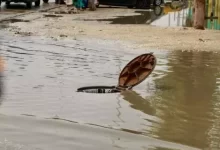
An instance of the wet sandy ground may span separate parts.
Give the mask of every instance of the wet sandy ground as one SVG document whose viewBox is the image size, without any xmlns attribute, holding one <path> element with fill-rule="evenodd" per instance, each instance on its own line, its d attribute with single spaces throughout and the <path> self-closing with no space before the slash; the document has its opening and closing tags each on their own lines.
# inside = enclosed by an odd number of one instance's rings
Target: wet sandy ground
<svg viewBox="0 0 220 150">
<path fill-rule="evenodd" d="M 18 19 L 30 20 L 29 24 L 20 22 L 10 24 L 14 29 L 7 29 L 14 32 L 30 32 L 34 35 L 44 36 L 53 38 L 58 39 L 60 36 L 71 39 L 78 38 L 90 38 L 118 40 L 123 41 L 126 43 L 133 43 L 133 48 L 157 49 L 159 50 L 163 49 L 170 50 L 180 50 L 211 51 L 219 51 L 219 42 L 220 36 L 219 31 L 205 30 L 206 31 L 195 30 L 191 28 L 181 27 L 177 27 L 173 26 L 168 28 L 162 24 L 168 20 L 164 20 L 164 16 L 155 17 L 155 15 L 152 10 L 144 10 L 146 12 L 150 12 L 145 16 L 145 21 L 153 25 L 148 27 L 146 24 L 135 24 L 110 24 L 109 18 L 116 18 L 119 16 L 136 16 L 142 14 L 143 16 L 143 10 L 140 10 L 121 8 L 114 8 L 102 7 L 95 11 L 86 11 L 79 14 L 61 14 L 61 16 L 58 14 L 61 17 L 45 17 L 45 14 L 53 14 L 60 10 L 58 9 L 51 10 L 46 13 L 37 13 L 24 16 Z M 186 13 L 188 10 L 181 10 Z M 104 22 L 103 19 L 108 19 Z M 176 15 L 173 13 L 174 17 Z M 135 12 L 139 11 L 139 13 Z"/>
</svg>

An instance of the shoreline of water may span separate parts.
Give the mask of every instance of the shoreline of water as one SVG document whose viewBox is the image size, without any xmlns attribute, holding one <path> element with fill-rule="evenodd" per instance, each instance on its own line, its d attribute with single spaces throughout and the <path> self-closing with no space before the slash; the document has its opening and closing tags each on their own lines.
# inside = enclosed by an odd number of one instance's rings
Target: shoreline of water
<svg viewBox="0 0 220 150">
<path fill-rule="evenodd" d="M 158 149 L 162 148 L 192 150 L 197 149 L 179 144 L 171 143 L 147 137 L 124 132 L 120 131 L 115 131 L 111 129 L 106 129 L 89 125 L 85 125 L 81 124 L 64 122 L 65 121 L 48 120 L 44 120 L 31 117 L 14 116 L 10 116 L 0 115 L 1 122 L 0 129 L 1 133 L 0 138 L 0 147 L 8 144 L 8 148 L 11 150 L 10 147 L 15 147 L 15 149 L 20 147 L 21 150 L 32 149 L 30 150 L 41 149 L 51 149 L 58 150 L 61 148 L 64 150 L 68 150 L 72 148 L 83 149 L 83 150 L 88 149 L 95 150 L 100 149 L 129 149 L 133 150 L 133 149 L 154 148 Z M 12 123 L 16 121 L 16 124 Z"/>
</svg>

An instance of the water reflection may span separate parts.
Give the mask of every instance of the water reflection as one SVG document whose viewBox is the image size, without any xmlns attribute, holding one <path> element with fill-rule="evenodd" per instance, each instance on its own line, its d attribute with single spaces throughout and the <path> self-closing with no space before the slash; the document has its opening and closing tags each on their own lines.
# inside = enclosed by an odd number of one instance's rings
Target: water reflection
<svg viewBox="0 0 220 150">
<path fill-rule="evenodd" d="M 139 110 L 144 113 L 150 115 L 155 115 L 156 111 L 155 110 L 151 105 L 149 101 L 143 98 L 141 95 L 134 91 L 127 91 L 120 93 L 123 95 L 123 99 L 129 102 L 130 103 L 130 107 L 132 107 L 134 109 Z"/>
<path fill-rule="evenodd" d="M 138 110 L 148 115 L 161 119 L 161 121 L 153 121 L 153 119 L 146 119 L 146 121 L 152 123 L 151 128 L 142 129 L 152 136 L 160 139 L 184 144 L 204 149 L 205 148 L 213 149 L 216 148 L 220 148 L 219 142 L 220 140 L 220 122 L 220 108 L 219 110 L 220 102 L 219 92 L 220 86 L 220 68 L 218 64 L 220 63 L 220 55 L 213 52 L 185 52 L 177 51 L 171 53 L 169 56 L 167 66 L 169 66 L 169 71 L 163 73 L 167 74 L 160 78 L 155 78 L 154 82 L 155 82 L 157 88 L 153 96 L 147 96 L 145 98 L 133 91 L 127 91 L 122 93 L 123 99 L 129 102 L 131 108 Z M 158 69 L 154 72 L 160 71 Z"/>
<path fill-rule="evenodd" d="M 182 0 L 177 1 L 174 1 L 169 4 L 165 4 L 164 9 L 163 17 L 162 17 L 151 23 L 151 25 L 162 26 L 174 26 L 172 27 L 179 26 L 183 26 L 192 27 L 192 20 L 193 20 L 192 16 L 193 1 L 191 0 Z M 206 3 L 206 15 L 205 13 L 206 22 L 205 27 L 209 29 L 211 29 L 220 30 L 220 4 L 219 0 L 207 0 Z"/>
<path fill-rule="evenodd" d="M 146 81 L 134 88 L 135 91 L 127 91 L 120 94 L 98 94 L 80 93 L 74 92 L 78 87 L 94 85 L 116 85 L 118 76 L 122 67 L 129 61 L 142 52 L 128 49 L 115 42 L 109 41 L 103 41 L 98 43 L 97 40 L 80 40 L 56 41 L 41 39 L 34 37 L 31 38 L 27 37 L 14 38 L 5 36 L 0 39 L 4 47 L 0 50 L 6 60 L 8 66 L 6 71 L 7 81 L 6 92 L 3 105 L 1 106 L 0 113 L 15 115 L 24 114 L 41 118 L 59 118 L 79 122 L 84 122 L 112 128 L 123 128 L 123 130 L 135 132 L 162 139 L 161 141 L 170 141 L 202 148 L 214 148 L 218 147 L 219 135 L 219 127 L 220 105 L 219 100 L 220 78 L 219 71 L 220 55 L 215 53 L 201 52 L 188 52 L 174 51 L 176 52 L 154 51 L 158 61 L 156 68 Z M 6 130 L 3 126 L 1 130 Z M 145 49 L 142 53 L 146 53 Z"/>
<path fill-rule="evenodd" d="M 168 26 L 172 27 L 181 26 L 186 26 L 186 23 L 188 11 L 188 1 L 173 1 L 173 2 L 169 4 L 165 4 L 164 8 L 163 9 L 163 15 L 158 19 L 152 22 L 151 25 L 158 26 L 168 27 Z"/>
<path fill-rule="evenodd" d="M 95 20 L 100 21 L 108 21 L 112 22 L 109 24 L 147 24 L 145 23 L 150 24 L 148 23 L 152 22 L 157 19 L 160 18 L 163 13 L 163 7 L 159 6 L 155 6 L 157 7 L 153 7 L 152 10 L 150 9 L 138 11 L 134 11 L 140 15 L 128 16 L 117 16 L 117 18 L 103 19 L 84 19 L 84 21 L 91 21 Z"/>
<path fill-rule="evenodd" d="M 139 11 L 134 11 L 140 15 L 124 16 L 117 16 L 116 18 L 106 19 L 86 19 L 83 21 L 110 21 L 110 24 L 147 24 L 155 26 L 170 27 L 179 27 L 177 26 L 184 27 L 192 27 L 192 16 L 193 0 L 180 0 L 176 1 L 172 1 L 171 3 L 166 3 L 162 6 L 158 6 Z M 206 3 L 206 25 L 205 23 L 206 28 L 219 30 L 220 28 L 220 2 L 217 0 L 207 0 Z"/>
<path fill-rule="evenodd" d="M 138 14 L 137 15 L 119 16 L 115 17 L 117 18 L 99 19 L 84 19 L 84 21 L 110 21 L 110 24 L 148 24 L 158 26 L 186 26 L 186 21 L 188 13 L 188 1 L 180 2 L 182 1 L 175 1 L 169 4 L 168 3 L 163 6 L 157 6 L 149 8 L 145 10 L 138 10 L 134 12 Z"/>
<path fill-rule="evenodd" d="M 156 116 L 163 120 L 158 129 L 153 131 L 160 139 L 182 143 L 193 146 L 201 148 L 205 148 L 210 147 L 212 142 L 218 142 L 212 138 L 212 134 L 216 134 L 218 132 L 207 134 L 211 129 L 213 125 L 216 113 L 213 106 L 219 103 L 219 98 L 213 95 L 216 91 L 217 85 L 216 80 L 219 76 L 219 70 L 220 56 L 213 53 L 203 52 L 199 53 L 189 52 L 173 52 L 173 55 L 170 56 L 168 65 L 171 67 L 167 75 L 160 79 L 155 79 L 155 84 L 158 86 L 165 85 L 169 85 L 176 88 L 173 89 L 162 91 L 157 92 L 155 96 L 154 96 L 149 99 L 153 99 L 153 108 L 156 109 Z"/>
</svg>

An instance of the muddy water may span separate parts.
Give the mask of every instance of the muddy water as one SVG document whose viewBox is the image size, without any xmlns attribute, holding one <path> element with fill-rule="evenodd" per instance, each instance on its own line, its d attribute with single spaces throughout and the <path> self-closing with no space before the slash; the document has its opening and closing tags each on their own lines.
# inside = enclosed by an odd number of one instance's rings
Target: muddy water
<svg viewBox="0 0 220 150">
<path fill-rule="evenodd" d="M 117 15 L 112 18 L 107 18 L 105 17 L 101 19 L 97 18 L 89 19 L 82 19 L 85 21 L 106 21 L 110 23 L 111 24 L 145 24 L 154 26 L 167 27 L 188 26 L 192 26 L 191 23 L 190 17 L 191 13 L 191 3 L 193 2 L 185 2 L 175 1 L 171 3 L 167 3 L 163 5 L 154 7 L 152 6 L 145 9 L 139 9 L 134 10 L 134 13 L 130 14 L 121 14 L 121 16 L 117 14 Z M 74 20 L 81 20 L 78 18 Z"/>
<path fill-rule="evenodd" d="M 1 48 L 1 55 L 3 55 L 7 62 L 5 74 L 5 93 L 0 110 L 1 125 L 0 148 L 5 147 L 9 149 L 18 149 L 19 145 L 22 149 L 52 149 L 56 150 L 63 149 L 68 150 L 72 148 L 81 149 L 182 149 L 194 149 L 189 147 L 184 147 L 183 145 L 204 149 L 205 148 L 220 148 L 219 140 L 219 115 L 219 85 L 220 81 L 219 68 L 220 54 L 212 52 L 205 52 L 157 51 L 154 53 L 158 60 L 155 70 L 147 80 L 134 88 L 134 91 L 126 92 L 119 94 L 102 94 L 80 93 L 75 92 L 77 88 L 84 86 L 97 85 L 116 85 L 118 76 L 124 65 L 133 58 L 142 53 L 151 52 L 148 50 L 135 50 L 129 49 L 117 42 L 111 41 L 81 40 L 65 40 L 57 41 L 46 39 L 41 39 L 34 37 L 15 37 L 3 35 L 0 36 Z"/>
</svg>

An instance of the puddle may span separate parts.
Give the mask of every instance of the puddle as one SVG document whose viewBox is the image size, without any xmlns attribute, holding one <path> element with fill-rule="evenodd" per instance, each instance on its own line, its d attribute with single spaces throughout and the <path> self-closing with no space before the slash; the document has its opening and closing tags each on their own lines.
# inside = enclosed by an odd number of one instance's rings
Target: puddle
<svg viewBox="0 0 220 150">
<path fill-rule="evenodd" d="M 192 0 L 185 0 L 183 1 L 175 1 L 171 3 L 167 3 L 164 5 L 159 6 L 147 9 L 144 12 L 143 10 L 139 11 L 135 11 L 136 15 L 126 16 L 114 16 L 114 18 L 102 19 L 84 19 L 84 21 L 106 21 L 111 23 L 109 24 L 145 24 L 154 26 L 169 27 L 179 27 L 177 26 L 186 27 L 192 27 L 192 4 L 193 4 Z M 209 29 L 213 29 L 218 30 L 220 29 L 220 3 L 214 3 L 213 5 L 211 0 L 208 0 L 206 6 L 207 6 L 206 11 L 205 17 L 206 19 L 205 27 Z"/>
<path fill-rule="evenodd" d="M 3 29 L 8 28 L 10 23 L 23 22 L 31 22 L 28 20 L 18 19 L 12 18 L 14 19 L 6 19 L 0 20 L 0 30 Z M 27 33 L 25 34 L 18 31 L 18 32 L 15 33 L 15 34 L 28 35 Z M 30 33 L 29 34 L 30 36 Z"/>
<path fill-rule="evenodd" d="M 145 50 L 130 50 L 116 42 L 112 41 L 80 40 L 72 40 L 54 41 L 50 39 L 40 39 L 36 37 L 12 37 L 5 35 L 0 37 L 1 47 L 1 54 L 6 59 L 7 65 L 5 73 L 5 92 L 1 106 L 0 113 L 10 115 L 29 114 L 34 118 L 62 118 L 59 120 L 68 120 L 74 122 L 88 123 L 111 128 L 117 128 L 136 135 L 140 133 L 159 141 L 155 141 L 155 145 L 160 145 L 161 141 L 170 141 L 172 144 L 177 143 L 203 149 L 207 148 L 212 149 L 219 148 L 220 132 L 219 124 L 220 118 L 219 109 L 220 99 L 219 95 L 220 81 L 219 67 L 220 53 L 211 52 L 154 51 L 157 60 L 157 64 L 155 69 L 149 77 L 142 83 L 137 86 L 131 91 L 126 91 L 121 93 L 103 94 L 80 93 L 76 91 L 79 87 L 97 85 L 117 85 L 118 76 L 124 66 L 135 57 L 143 53 L 152 52 Z M 20 136 L 19 140 L 26 143 L 43 147 L 53 145 L 47 136 L 46 141 L 38 141 L 24 136 Z M 1 132 L 6 131 L 11 131 L 10 135 L 4 132 L 5 137 L 16 138 L 14 131 L 10 130 L 10 126 L 4 126 L 4 122 L 0 128 Z M 72 142 L 60 135 L 54 134 L 56 139 L 62 138 L 65 144 L 57 143 L 69 148 Z M 21 132 L 32 136 L 32 132 L 24 128 Z M 31 126 L 25 121 L 21 121 L 22 127 L 27 126 Z M 16 124 L 19 122 L 12 119 L 8 124 Z M 48 130 L 39 130 L 40 133 L 45 132 L 43 135 L 48 133 Z M 59 124 L 57 130 L 63 135 Z M 50 128 L 51 132 L 55 132 L 55 128 Z M 128 143 L 123 143 L 125 147 L 129 146 Z M 86 142 L 78 144 L 82 147 Z M 42 128 L 48 125 L 42 123 Z M 57 122 L 51 124 L 56 127 Z M 177 146 L 180 150 L 182 146 Z"/>
<path fill-rule="evenodd" d="M 180 26 L 190 26 L 190 23 L 188 23 L 190 18 L 188 15 L 189 12 L 188 3 L 174 2 L 173 3 L 164 5 L 165 6 L 158 6 L 154 7 L 144 10 L 139 10 L 135 11 L 136 15 L 128 16 L 116 16 L 115 18 L 101 19 L 84 19 L 84 21 L 107 21 L 111 23 L 109 24 L 146 24 L 156 26 L 166 26 L 164 27 L 173 26 L 173 27 Z"/>
<path fill-rule="evenodd" d="M 162 14 L 163 16 L 163 9 L 165 8 L 158 6 L 156 7 L 154 7 L 153 10 L 149 9 L 148 9 L 144 11 L 143 10 L 139 11 L 134 11 L 139 15 L 129 16 L 117 16 L 116 18 L 104 19 L 84 19 L 84 21 L 110 21 L 110 24 L 145 24 L 153 21 L 154 20 L 155 20 L 161 17 Z"/>
<path fill-rule="evenodd" d="M 50 17 L 55 18 L 62 17 L 64 16 L 59 15 L 47 14 L 48 15 L 44 15 L 44 17 Z"/>
<path fill-rule="evenodd" d="M 27 10 L 14 9 L 4 8 L 0 8 L 0 12 L 6 14 L 19 13 L 25 13 L 26 11 Z"/>
<path fill-rule="evenodd" d="M 10 23 L 23 22 L 31 22 L 28 20 L 26 20 L 13 18 L 11 19 L 7 19 L 0 21 L 1 24 L 2 22 L 5 23 Z"/>
</svg>

